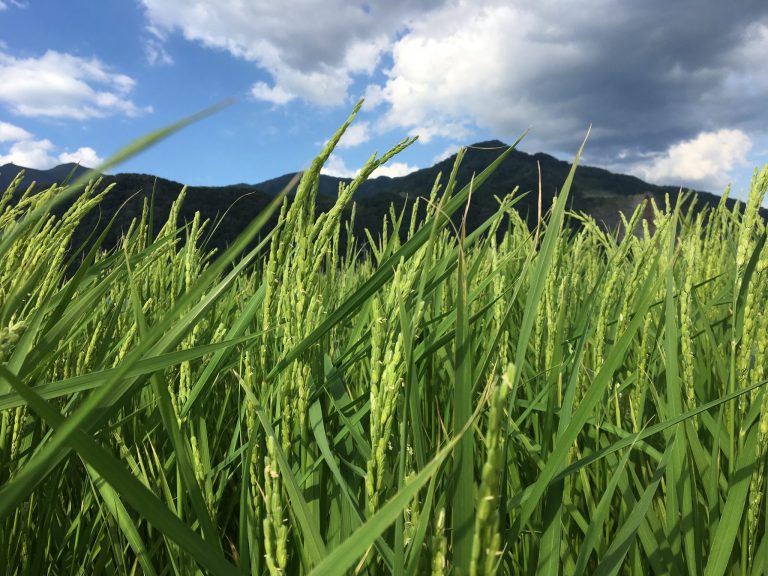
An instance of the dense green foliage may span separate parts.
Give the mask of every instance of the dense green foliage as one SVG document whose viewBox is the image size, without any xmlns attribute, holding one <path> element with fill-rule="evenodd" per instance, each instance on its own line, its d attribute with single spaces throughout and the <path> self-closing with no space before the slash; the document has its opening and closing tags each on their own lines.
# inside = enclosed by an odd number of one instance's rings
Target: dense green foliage
<svg viewBox="0 0 768 576">
<path fill-rule="evenodd" d="M 393 210 L 379 235 L 370 235 L 366 257 L 358 255 L 346 214 L 356 188 L 379 164 L 412 142 L 407 139 L 381 158 L 372 158 L 357 179 L 341 187 L 335 204 L 316 217 L 318 173 L 347 124 L 304 174 L 290 201 L 277 197 L 227 250 L 212 254 L 202 247 L 210 226 L 201 217 L 180 220 L 183 192 L 160 225 L 146 204 L 115 250 L 98 250 L 101 238 L 91 237 L 84 258 L 69 263 L 66 247 L 78 222 L 110 193 L 96 181 L 59 217 L 48 216 L 50 203 L 67 192 L 55 187 L 10 205 L 10 190 L 0 201 L 0 561 L 10 574 L 425 574 L 768 574 L 766 451 L 768 447 L 768 398 L 764 391 L 768 358 L 768 315 L 761 313 L 768 294 L 767 228 L 757 212 L 768 185 L 768 167 L 756 175 L 747 205 L 684 213 L 682 205 L 640 205 L 621 233 L 607 234 L 591 220 L 566 211 L 574 170 L 568 174 L 550 211 L 532 232 L 514 209 L 521 197 L 513 191 L 473 233 L 447 218 L 472 212 L 472 199 L 511 149 L 469 180 L 456 177 L 463 156 L 420 200 L 424 219 Z"/>
</svg>

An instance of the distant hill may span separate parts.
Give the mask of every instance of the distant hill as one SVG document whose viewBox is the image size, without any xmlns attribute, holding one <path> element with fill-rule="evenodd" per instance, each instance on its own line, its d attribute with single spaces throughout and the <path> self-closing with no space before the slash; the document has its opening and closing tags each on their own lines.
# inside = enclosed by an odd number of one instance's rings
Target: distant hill
<svg viewBox="0 0 768 576">
<path fill-rule="evenodd" d="M 68 178 L 75 179 L 88 172 L 95 172 L 89 168 L 80 166 L 74 163 L 67 163 L 59 165 L 47 170 L 39 170 L 22 167 L 11 163 L 0 166 L 0 191 L 4 192 L 20 171 L 24 170 L 24 176 L 20 188 L 25 189 L 34 182 L 39 186 L 48 186 L 52 184 L 64 182 Z"/>
<path fill-rule="evenodd" d="M 523 216 L 535 216 L 538 210 L 539 164 L 542 176 L 542 205 L 544 212 L 550 207 L 554 196 L 558 193 L 571 168 L 571 164 L 544 153 L 529 154 L 514 149 L 473 198 L 473 208 L 469 215 L 470 229 L 494 212 L 497 206 L 494 196 L 502 197 L 517 187 L 520 193 L 528 193 L 516 206 Z M 674 206 L 681 188 L 674 186 L 661 186 L 648 183 L 634 176 L 614 173 L 604 169 L 580 165 L 576 172 L 570 195 L 570 209 L 591 215 L 600 224 L 609 229 L 613 229 L 620 224 L 620 212 L 631 213 L 643 198 L 653 198 L 661 204 L 668 193 Z M 378 202 L 383 198 L 395 198 L 397 203 L 402 203 L 404 199 L 428 195 L 438 174 L 442 173 L 443 185 L 447 180 L 456 158 L 455 154 L 430 167 L 418 170 L 402 177 L 392 178 L 384 176 L 368 180 L 361 185 L 356 195 L 358 206 Z M 496 139 L 477 143 L 468 147 L 457 176 L 460 186 L 470 181 L 473 174 L 480 174 L 508 145 Z M 271 196 L 278 193 L 290 180 L 292 173 L 253 185 Z M 339 183 L 352 180 L 321 175 L 319 189 L 320 195 L 336 195 Z M 705 191 L 696 191 L 699 207 L 717 205 L 722 197 Z"/>
<path fill-rule="evenodd" d="M 468 218 L 468 229 L 473 229 L 496 211 L 498 204 L 494 196 L 502 197 L 519 187 L 519 193 L 527 193 L 515 207 L 532 226 L 536 219 L 538 198 L 538 162 L 542 175 L 542 207 L 546 212 L 570 171 L 570 164 L 543 153 L 529 154 L 514 150 L 487 181 L 473 196 Z M 209 241 L 211 246 L 222 247 L 231 242 L 253 217 L 266 207 L 272 198 L 286 186 L 294 174 L 288 174 L 259 183 L 211 187 L 190 186 L 180 215 L 182 220 L 191 220 L 197 210 L 206 219 L 224 218 Z M 679 195 L 679 187 L 653 185 L 633 176 L 617 174 L 600 168 L 581 166 L 577 169 L 570 196 L 570 209 L 588 213 L 608 229 L 616 228 L 620 221 L 619 212 L 631 213 L 643 198 L 654 198 L 660 203 L 668 193 L 674 205 Z M 93 231 L 105 223 L 117 210 L 122 209 L 116 225 L 105 243 L 112 246 L 134 218 L 140 216 L 144 198 L 154 197 L 155 222 L 162 223 L 166 220 L 171 204 L 184 186 L 180 183 L 146 174 L 122 173 L 104 177 L 105 184 L 114 184 L 114 189 L 103 202 L 98 213 L 91 214 L 83 225 L 83 231 Z M 399 210 L 416 197 L 428 195 L 438 174 L 442 172 L 442 184 L 446 184 L 455 160 L 455 155 L 432 166 L 398 178 L 380 177 L 363 182 L 355 196 L 356 210 L 355 231 L 361 236 L 366 227 L 378 236 L 382 220 L 392 203 Z M 458 174 L 458 185 L 462 186 L 497 158 L 505 144 L 496 140 L 478 143 L 468 148 Z M 22 190 L 35 180 L 40 186 L 62 181 L 71 174 L 76 177 L 90 169 L 72 164 L 64 164 L 48 170 L 26 170 Z M 319 185 L 318 210 L 326 210 L 332 205 L 340 183 L 351 180 L 321 175 Z M 22 168 L 11 164 L 0 167 L 0 190 L 4 190 Z M 715 205 L 720 201 L 719 195 L 698 191 L 698 206 Z"/>
<path fill-rule="evenodd" d="M 543 153 L 529 154 L 514 149 L 487 184 L 494 188 L 504 189 L 508 192 L 518 185 L 522 191 L 538 190 L 538 177 L 537 162 L 541 165 L 543 194 L 550 199 L 562 185 L 572 165 Z M 652 192 L 678 192 L 679 188 L 653 185 L 633 176 L 612 173 L 603 169 L 580 165 L 577 171 L 572 190 L 574 196 L 587 199 L 615 196 L 623 197 Z M 367 198 L 382 192 L 388 192 L 400 195 L 427 194 L 440 171 L 446 179 L 456 159 L 455 154 L 430 167 L 418 170 L 402 177 L 392 178 L 384 176 L 368 180 L 360 186 L 357 198 Z M 497 139 L 474 144 L 468 148 L 458 174 L 459 181 L 468 181 L 473 173 L 478 174 L 493 161 L 507 145 Z M 292 177 L 291 173 L 256 184 L 255 187 L 269 194 L 277 194 Z M 320 184 L 319 193 L 335 195 L 338 189 L 338 183 L 352 180 L 322 175 Z"/>
</svg>

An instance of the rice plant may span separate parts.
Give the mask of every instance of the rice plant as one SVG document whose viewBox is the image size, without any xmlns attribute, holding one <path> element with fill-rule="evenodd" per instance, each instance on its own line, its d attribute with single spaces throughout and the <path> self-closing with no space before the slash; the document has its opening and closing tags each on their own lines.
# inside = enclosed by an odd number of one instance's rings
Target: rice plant
<svg viewBox="0 0 768 576">
<path fill-rule="evenodd" d="M 319 172 L 360 105 L 309 168 L 220 255 L 205 249 L 207 221 L 178 221 L 183 192 L 164 225 L 154 234 L 149 205 L 113 249 L 102 248 L 103 234 L 67 251 L 79 219 L 110 192 L 97 181 L 21 192 L 17 178 L 0 200 L 0 560 L 7 574 L 270 574 L 767 574 L 768 458 L 768 314 L 761 313 L 768 296 L 766 225 L 758 213 L 768 186 L 768 167 L 755 173 L 747 204 L 693 212 L 689 203 L 652 207 L 654 222 L 644 220 L 645 204 L 624 220 L 623 229 L 607 233 L 587 217 L 565 210 L 579 155 L 552 208 L 532 232 L 515 210 L 521 190 L 499 199 L 499 211 L 471 234 L 456 224 L 511 148 L 468 182 L 456 181 L 461 151 L 451 174 L 440 177 L 431 190 L 415 191 L 424 210 L 390 214 L 380 234 L 356 240 L 343 216 L 362 180 L 414 140 L 406 139 L 382 156 L 373 155 L 353 182 L 341 185 L 333 208 L 315 219 Z M 69 196 L 77 199 L 62 217 L 51 216 L 51 207 Z M 174 126 L 125 151 L 126 156 L 181 126 Z M 264 228 L 272 212 L 280 214 L 276 228 Z"/>
</svg>

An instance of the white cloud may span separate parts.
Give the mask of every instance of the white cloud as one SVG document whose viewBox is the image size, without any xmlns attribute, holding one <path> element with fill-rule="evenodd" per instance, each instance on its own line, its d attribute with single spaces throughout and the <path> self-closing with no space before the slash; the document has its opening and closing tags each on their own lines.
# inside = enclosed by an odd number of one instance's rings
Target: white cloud
<svg viewBox="0 0 768 576">
<path fill-rule="evenodd" d="M 360 169 L 352 169 L 348 167 L 343 159 L 332 153 L 321 172 L 322 174 L 342 178 L 354 178 L 358 173 Z M 420 169 L 403 162 L 393 162 L 379 167 L 371 174 L 370 178 L 376 178 L 380 176 L 387 176 L 392 178 L 406 175 Z"/>
<path fill-rule="evenodd" d="M 723 129 L 714 132 L 702 132 L 695 138 L 674 144 L 664 153 L 646 162 L 635 165 L 632 171 L 640 177 L 655 183 L 666 184 L 689 184 L 696 183 L 720 186 L 727 183 L 729 172 L 738 165 L 747 165 L 747 154 L 753 145 L 750 137 L 741 130 Z"/>
<path fill-rule="evenodd" d="M 103 163 L 103 158 L 99 156 L 93 148 L 89 147 L 82 147 L 71 153 L 67 152 L 59 154 L 58 159 L 59 163 L 77 163 L 82 166 L 91 167 L 97 166 Z"/>
<path fill-rule="evenodd" d="M 376 37 L 355 41 L 348 46 L 344 59 L 344 67 L 355 73 L 362 73 L 370 75 L 375 71 L 381 59 L 382 54 L 391 47 L 391 43 L 386 34 L 382 34 Z"/>
<path fill-rule="evenodd" d="M 0 1 L 0 11 L 8 9 L 7 8 L 7 4 L 6 4 L 1 0 Z"/>
<path fill-rule="evenodd" d="M 28 139 L 15 142 L 10 148 L 8 153 L 0 156 L 0 164 L 13 163 L 17 165 L 29 168 L 42 169 L 47 169 L 56 165 L 56 158 L 49 153 L 54 149 L 54 144 L 47 139 L 39 140 Z"/>
<path fill-rule="evenodd" d="M 334 154 L 331 154 L 322 169 L 320 173 L 330 176 L 341 178 L 353 178 L 357 172 L 357 170 L 353 170 L 347 167 L 344 160 Z"/>
<path fill-rule="evenodd" d="M 362 108 L 365 111 L 371 111 L 386 103 L 383 87 L 379 85 L 373 84 L 369 84 L 366 88 L 364 94 L 364 102 Z"/>
<path fill-rule="evenodd" d="M 366 95 L 364 110 L 378 114 L 370 123 L 371 132 L 393 130 L 419 136 L 422 143 L 440 139 L 467 142 L 479 128 L 490 136 L 510 141 L 531 127 L 523 146 L 561 155 L 575 151 L 590 124 L 593 128 L 587 152 L 601 165 L 619 161 L 630 166 L 632 158 L 617 159 L 617 150 L 630 150 L 638 162 L 640 153 L 658 154 L 677 141 L 690 139 L 700 131 L 716 131 L 721 125 L 744 130 L 767 124 L 768 75 L 760 73 L 768 44 L 768 3 L 753 2 L 743 10 L 735 10 L 728 0 L 713 0 L 701 11 L 698 0 L 623 2 L 619 0 L 584 0 L 577 11 L 565 0 L 544 0 L 534 3 L 521 0 L 369 0 L 365 2 L 293 0 L 281 3 L 204 0 L 142 0 L 149 30 L 156 30 L 158 40 L 179 33 L 186 40 L 254 64 L 260 73 L 251 80 L 251 97 L 277 105 L 300 101 L 321 105 L 347 104 L 359 91 Z M 696 26 L 687 25 L 691 12 L 696 14 Z"/>
<path fill-rule="evenodd" d="M 255 98 L 267 101 L 280 106 L 299 97 L 311 102 L 323 105 L 335 105 L 345 103 L 347 92 L 352 82 L 350 75 L 344 69 L 327 69 L 305 72 L 287 68 L 281 68 L 275 71 L 275 83 L 272 87 L 262 81 L 256 82 L 251 88 L 251 95 Z"/>
<path fill-rule="evenodd" d="M 659 152 L 674 142 L 724 125 L 743 129 L 765 125 L 768 75 L 760 73 L 768 45 L 768 5 L 737 12 L 724 0 L 713 1 L 703 13 L 692 0 L 671 4 L 659 0 L 625 5 L 618 0 L 585 0 L 577 11 L 563 0 L 546 0 L 534 3 L 518 0 L 454 0 L 413 20 L 394 42 L 385 81 L 367 86 L 365 109 L 381 111 L 381 129 L 405 130 L 426 142 L 439 137 L 466 141 L 478 127 L 508 141 L 532 127 L 524 146 L 559 153 L 574 151 L 590 124 L 593 128 L 588 150 L 605 164 L 620 147 Z M 697 27 L 683 26 L 681 15 L 697 10 Z M 653 41 L 627 43 L 626 38 L 645 38 L 653 29 Z"/>
<path fill-rule="evenodd" d="M 370 126 L 368 122 L 363 121 L 354 123 L 347 128 L 338 144 L 338 148 L 351 148 L 366 142 L 370 139 Z"/>
<path fill-rule="evenodd" d="M 346 104 L 354 77 L 370 75 L 375 71 L 383 54 L 388 51 L 395 36 L 413 20 L 445 0 L 432 0 L 416 3 L 405 0 L 371 0 L 365 3 L 350 2 L 346 0 L 293 0 L 290 4 L 262 2 L 221 2 L 217 0 L 142 0 L 149 25 L 162 33 L 180 31 L 186 39 L 213 49 L 224 50 L 237 58 L 252 62 L 271 77 L 271 82 L 257 82 L 252 89 L 252 96 L 277 104 L 282 104 L 298 98 L 320 105 Z"/>
<path fill-rule="evenodd" d="M 9 123 L 0 121 L 0 142 L 12 142 L 6 153 L 0 152 L 0 165 L 11 163 L 28 168 L 39 169 L 47 169 L 59 164 L 73 162 L 88 167 L 96 167 L 104 161 L 92 147 L 81 147 L 73 152 L 64 151 L 55 156 L 56 147 L 49 139 L 36 139 L 33 134 L 22 128 Z"/>
<path fill-rule="evenodd" d="M 387 176 L 392 178 L 404 176 L 418 170 L 419 168 L 403 162 L 392 162 L 394 163 L 382 165 L 371 174 L 370 178 L 376 178 L 380 176 Z"/>
<path fill-rule="evenodd" d="M 393 64 L 383 85 L 369 87 L 366 92 L 373 107 L 383 102 L 389 105 L 382 123 L 389 128 L 405 128 L 425 142 L 437 137 L 464 139 L 471 134 L 473 124 L 492 129 L 499 134 L 517 134 L 541 116 L 536 126 L 538 134 L 547 135 L 553 130 L 584 129 L 564 110 L 550 109 L 547 116 L 541 114 L 538 104 L 528 96 L 530 87 L 557 75 L 559 71 L 578 65 L 587 58 L 585 52 L 561 37 L 547 20 L 548 10 L 530 8 L 520 3 L 485 1 L 480 8 L 468 0 L 459 0 L 422 17 L 394 44 L 392 52 Z"/>
<path fill-rule="evenodd" d="M 151 107 L 139 107 L 128 97 L 136 83 L 130 76 L 112 72 L 105 64 L 94 58 L 88 59 L 50 50 L 38 58 L 16 58 L 5 53 L 0 53 L 0 101 L 14 114 L 30 117 L 39 116 L 78 119 L 99 118 L 119 114 L 131 117 L 151 111 Z"/>
<path fill-rule="evenodd" d="M 264 82 L 256 82 L 251 88 L 251 94 L 254 98 L 270 102 L 277 105 L 285 104 L 295 98 L 294 94 L 287 91 L 282 86 L 269 86 Z"/>
<path fill-rule="evenodd" d="M 26 140 L 32 138 L 32 135 L 27 131 L 22 128 L 6 122 L 0 121 L 0 142 L 17 141 Z"/>
</svg>

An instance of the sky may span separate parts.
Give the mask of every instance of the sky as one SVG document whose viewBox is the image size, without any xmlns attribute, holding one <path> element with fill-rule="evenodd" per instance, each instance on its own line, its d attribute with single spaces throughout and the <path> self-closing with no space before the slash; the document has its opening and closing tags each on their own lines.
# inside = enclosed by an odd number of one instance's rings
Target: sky
<svg viewBox="0 0 768 576">
<path fill-rule="evenodd" d="M 744 195 L 754 170 L 768 163 L 768 8 L 766 0 L 580 0 L 421 0 L 284 0 L 280 2 L 261 0 L 0 0 L 0 162 L 41 169 L 72 161 L 93 167 L 137 137 L 223 100 L 234 99 L 229 107 L 187 128 L 113 170 L 154 174 L 192 185 L 253 183 L 305 168 L 362 97 L 365 105 L 324 169 L 328 175 L 352 176 L 374 152 L 383 153 L 405 137 L 419 135 L 418 142 L 391 160 L 376 175 L 398 176 L 430 165 L 477 141 L 497 139 L 510 143 L 530 128 L 519 149 L 571 160 L 591 125 L 583 163 L 641 177 L 650 182 L 721 192 L 730 182 L 733 195 Z"/>
</svg>

